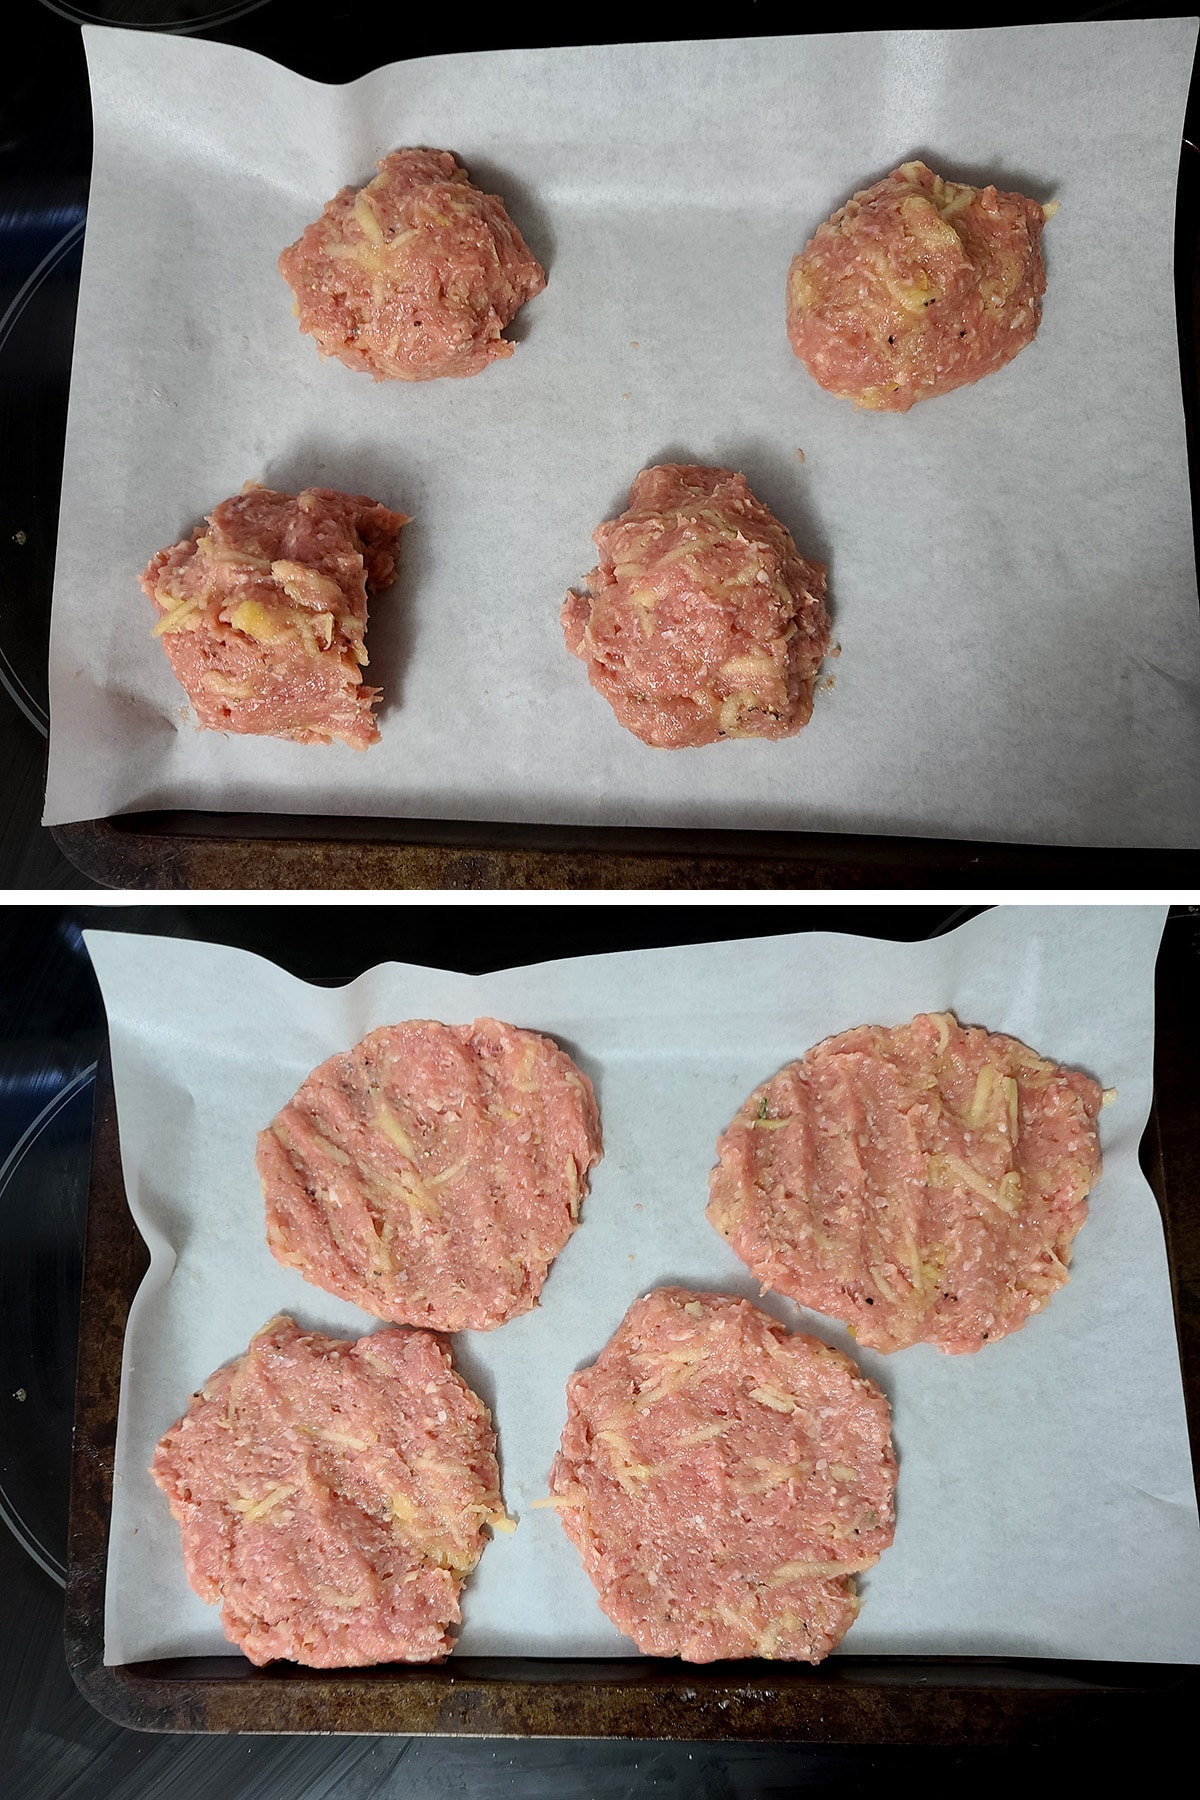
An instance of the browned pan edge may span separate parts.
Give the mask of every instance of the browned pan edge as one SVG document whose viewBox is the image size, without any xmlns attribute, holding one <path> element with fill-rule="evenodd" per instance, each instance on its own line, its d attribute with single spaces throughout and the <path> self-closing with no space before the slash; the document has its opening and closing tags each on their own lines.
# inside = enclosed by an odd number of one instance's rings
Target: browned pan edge
<svg viewBox="0 0 1200 1800">
<path fill-rule="evenodd" d="M 82 1296 L 66 1601 L 66 1660 L 81 1691 L 107 1718 L 144 1730 L 654 1738 L 874 1744 L 1034 1744 L 1078 1739 L 1093 1746 L 1134 1737 L 1159 1746 L 1187 1724 L 1200 1696 L 1197 1667 L 992 1658 L 838 1657 L 817 1668 L 760 1662 L 693 1666 L 644 1658 L 595 1661 L 457 1658 L 437 1668 L 381 1668 L 324 1674 L 282 1664 L 257 1671 L 243 1657 L 188 1659 L 110 1667 L 103 1664 L 103 1618 L 114 1451 L 123 1340 L 128 1308 L 149 1259 L 126 1206 L 108 1051 L 98 1069 L 94 1146 Z M 1155 1103 L 1141 1153 L 1164 1215 L 1193 1448 L 1200 1440 L 1200 1057 L 1186 1007 L 1200 964 L 1200 917 L 1178 919 L 1168 931 L 1158 964 Z"/>
<path fill-rule="evenodd" d="M 1200 850 L 1131 851 L 837 834 L 589 828 L 392 819 L 303 817 L 289 815 L 158 812 L 79 822 L 52 828 L 56 844 L 79 870 L 104 886 L 133 889 L 342 890 L 361 888 L 406 890 L 888 889 L 1034 887 L 1200 889 Z"/>
</svg>

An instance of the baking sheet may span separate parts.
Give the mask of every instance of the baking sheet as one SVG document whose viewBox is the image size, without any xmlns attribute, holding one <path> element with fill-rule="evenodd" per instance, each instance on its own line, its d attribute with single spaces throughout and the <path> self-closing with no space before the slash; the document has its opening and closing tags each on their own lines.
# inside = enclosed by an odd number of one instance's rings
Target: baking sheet
<svg viewBox="0 0 1200 1800">
<path fill-rule="evenodd" d="M 310 82 L 243 50 L 184 38 L 86 28 L 96 145 L 75 352 L 51 638 L 51 734 L 46 823 L 159 807 L 575 823 L 839 830 L 1071 844 L 1185 846 L 1200 843 L 1200 640 L 1173 302 L 1172 227 L 1181 132 L 1197 22 L 1168 20 L 454 55 L 393 65 L 341 89 Z M 619 509 L 639 467 L 666 459 L 732 464 L 829 570 L 838 659 L 810 726 L 797 739 L 661 753 L 625 734 L 563 645 L 557 616 L 565 591 L 593 565 L 592 528 Z M 373 605 L 370 676 L 385 689 L 381 743 L 367 754 L 198 732 L 157 641 L 137 571 L 247 480 L 359 490 L 411 514 L 398 584 Z M 1050 288 L 1039 338 L 1004 372 L 902 417 L 862 414 L 819 390 L 790 353 L 782 324 L 788 260 L 848 194 L 915 154 L 947 173 L 1062 202 L 1045 235 Z M 550 283 L 518 318 L 516 357 L 471 380 L 379 385 L 320 357 L 298 331 L 274 260 L 341 184 L 366 180 L 378 156 L 406 142 L 453 147 L 482 184 L 504 192 Z"/>
<path fill-rule="evenodd" d="M 106 933 L 86 933 L 108 1013 L 127 1196 L 153 1259 L 130 1312 L 120 1404 L 107 1587 L 106 1662 L 231 1652 L 215 1616 L 185 1584 L 175 1524 L 145 1470 L 156 1442 L 203 1380 L 279 1310 L 309 1327 L 359 1335 L 373 1322 L 277 1265 L 267 1250 L 253 1156 L 255 1136 L 315 1064 L 378 1025 L 415 1015 L 463 1022 L 485 1012 L 555 1034 L 596 1082 L 606 1146 L 579 1229 L 552 1268 L 539 1310 L 491 1332 L 455 1336 L 456 1365 L 494 1410 L 507 1503 L 519 1529 L 489 1545 L 466 1590 L 460 1650 L 478 1654 L 629 1655 L 631 1646 L 604 1617 L 552 1510 L 537 1510 L 564 1418 L 567 1375 L 596 1357 L 635 1297 L 666 1281 L 757 1298 L 757 1284 L 703 1217 L 716 1137 L 756 1082 L 827 1034 L 864 1021 L 901 1022 L 919 1010 L 949 1008 L 1092 1072 L 1120 1093 L 1101 1118 L 1105 1169 L 1077 1247 L 1072 1281 L 1026 1329 L 974 1356 L 949 1358 L 924 1345 L 892 1357 L 855 1353 L 892 1400 L 900 1470 L 896 1543 L 862 1580 L 864 1608 L 844 1647 L 854 1653 L 994 1654 L 1189 1662 L 1200 1657 L 1200 1542 L 1159 1211 L 1136 1162 L 1151 1095 L 1153 970 L 1161 908 L 997 909 L 930 943 L 904 945 L 824 933 L 574 960 L 476 977 L 389 963 L 341 990 L 314 989 L 240 950 Z M 772 1297 L 769 1310 L 854 1352 L 843 1328 Z"/>
</svg>

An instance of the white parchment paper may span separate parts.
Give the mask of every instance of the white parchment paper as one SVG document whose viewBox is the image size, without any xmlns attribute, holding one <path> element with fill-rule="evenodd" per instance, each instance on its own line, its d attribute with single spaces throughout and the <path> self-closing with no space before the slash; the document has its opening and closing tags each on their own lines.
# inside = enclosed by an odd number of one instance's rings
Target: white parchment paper
<svg viewBox="0 0 1200 1800">
<path fill-rule="evenodd" d="M 384 965 L 337 992 L 311 988 L 248 953 L 103 932 L 86 935 L 108 1008 L 127 1195 L 153 1260 L 129 1316 L 119 1420 L 106 1614 L 107 1661 L 231 1652 L 215 1615 L 186 1587 L 175 1524 L 145 1470 L 155 1445 L 197 1386 L 280 1310 L 310 1327 L 358 1336 L 373 1322 L 277 1265 L 267 1250 L 253 1157 L 255 1137 L 315 1064 L 378 1025 L 417 1015 L 463 1022 L 485 1012 L 556 1035 L 596 1082 L 606 1146 L 579 1229 L 553 1267 L 538 1310 L 495 1331 L 454 1337 L 456 1366 L 494 1409 L 507 1503 L 520 1526 L 489 1545 L 466 1590 L 462 1652 L 620 1656 L 631 1647 L 605 1618 L 553 1511 L 536 1509 L 563 1424 L 567 1375 L 595 1358 L 636 1296 L 667 1281 L 757 1298 L 757 1285 L 703 1215 L 716 1137 L 755 1083 L 829 1033 L 865 1021 L 902 1022 L 919 1010 L 950 1008 L 1115 1084 L 1120 1096 L 1101 1116 L 1105 1169 L 1077 1247 L 1072 1282 L 1022 1331 L 974 1356 L 946 1357 L 928 1347 L 858 1359 L 891 1398 L 900 1468 L 896 1543 L 862 1582 L 865 1604 L 845 1648 L 860 1653 L 962 1653 L 1189 1661 L 1200 1657 L 1200 1548 L 1162 1230 L 1136 1155 L 1151 1096 L 1152 974 L 1161 910 L 1085 908 L 996 910 L 931 943 L 902 945 L 827 933 L 574 960 L 473 978 L 401 964 Z M 771 1297 L 769 1310 L 854 1352 L 843 1328 Z"/>
<path fill-rule="evenodd" d="M 1197 22 L 1164 20 L 456 55 L 388 66 L 343 89 L 317 85 L 241 49 L 164 35 L 85 29 L 95 109 L 95 155 L 74 364 L 51 642 L 51 737 L 47 823 L 153 807 L 912 833 L 1105 846 L 1200 843 L 1200 643 L 1172 286 L 1174 191 Z M 733 465 L 830 572 L 837 678 L 797 740 L 653 752 L 620 728 L 563 644 L 557 616 L 565 591 L 593 565 L 592 529 L 619 509 L 639 468 L 668 459 Z M 385 689 L 381 743 L 368 753 L 198 732 L 157 641 L 137 571 L 247 480 L 359 490 L 409 513 L 398 584 L 373 605 L 370 676 Z M 1039 338 L 1004 372 L 902 417 L 861 414 L 818 389 L 788 350 L 783 291 L 790 257 L 849 194 L 916 154 L 944 173 L 1062 202 L 1044 237 L 1050 284 Z M 414 142 L 454 148 L 480 183 L 503 193 L 550 280 L 515 324 L 516 357 L 469 381 L 379 384 L 320 357 L 298 332 L 275 260 L 343 183 L 362 183 L 389 148 Z"/>
</svg>

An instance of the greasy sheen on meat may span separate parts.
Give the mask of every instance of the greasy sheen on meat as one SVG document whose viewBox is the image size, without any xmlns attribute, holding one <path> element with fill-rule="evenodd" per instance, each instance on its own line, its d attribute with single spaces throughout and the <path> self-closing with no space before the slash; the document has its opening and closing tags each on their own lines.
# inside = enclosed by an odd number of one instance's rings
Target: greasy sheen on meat
<svg viewBox="0 0 1200 1800">
<path fill-rule="evenodd" d="M 448 1347 L 431 1333 L 390 1328 L 354 1342 L 304 1332 L 282 1315 L 256 1333 L 246 1353 L 214 1374 L 158 1445 L 150 1469 L 179 1523 L 188 1582 L 206 1603 L 219 1604 L 224 1632 L 256 1665 L 282 1658 L 317 1668 L 442 1660 L 452 1647 L 448 1628 L 460 1620 L 460 1588 L 482 1553 L 488 1528 L 511 1530 L 500 1495 L 494 1436 L 488 1411 L 452 1368 Z"/>
<path fill-rule="evenodd" d="M 855 1618 L 859 1604 L 851 1575 L 871 1567 L 893 1539 L 895 1469 L 887 1400 L 847 1357 L 813 1337 L 793 1334 L 748 1301 L 664 1287 L 635 1302 L 595 1364 L 568 1379 L 567 1420 L 549 1482 L 562 1524 L 577 1547 L 605 1614 L 646 1653 L 699 1662 L 747 1656 L 817 1662 L 835 1648 Z"/>
<path fill-rule="evenodd" d="M 373 712 L 380 690 L 362 685 L 361 670 L 366 664 L 367 594 L 389 586 L 394 579 L 398 534 L 408 519 L 365 497 L 312 487 L 295 496 L 249 483 L 240 494 L 222 502 L 190 538 L 155 554 L 139 581 L 161 615 L 154 630 L 204 729 L 271 736 L 306 744 L 340 742 L 362 750 L 380 737 Z"/>
<path fill-rule="evenodd" d="M 346 1054 L 333 1057 L 316 1069 L 258 1139 L 257 1163 L 266 1203 L 268 1245 L 280 1263 L 297 1268 L 309 1281 L 381 1318 L 448 1331 L 489 1329 L 534 1308 L 551 1263 L 577 1226 L 589 1170 L 601 1155 L 600 1123 L 591 1084 L 552 1039 L 483 1018 L 466 1027 L 417 1020 L 375 1030 Z"/>
<path fill-rule="evenodd" d="M 859 1342 L 885 1352 L 928 1341 L 947 1353 L 971 1352 L 1021 1327 L 1068 1280 L 1067 1265 L 1101 1166 L 1097 1116 L 1106 1096 L 1089 1075 L 1054 1065 L 1014 1038 L 960 1025 L 949 1013 L 922 1015 L 898 1028 L 864 1026 L 830 1037 L 756 1089 L 718 1142 L 707 1216 L 766 1288 L 851 1325 Z"/>
<path fill-rule="evenodd" d="M 619 722 L 649 746 L 686 749 L 733 737 L 782 738 L 797 733 L 811 718 L 815 678 L 829 642 L 824 566 L 801 557 L 787 529 L 754 497 L 743 475 L 714 467 L 663 465 L 642 471 L 632 484 L 627 512 L 600 525 L 593 536 L 601 557 L 578 592 L 569 593 L 561 615 L 567 647 L 586 664 L 589 680 L 611 706 Z"/>
<path fill-rule="evenodd" d="M 279 259 L 280 270 L 294 292 L 300 329 L 315 339 L 322 354 L 382 379 L 419 380 L 476 375 L 494 360 L 513 356 L 513 346 L 500 335 L 524 303 L 545 288 L 545 275 L 498 197 L 479 192 L 451 153 L 426 149 L 399 149 L 383 159 L 377 176 L 361 190 L 345 187 Z"/>
<path fill-rule="evenodd" d="M 787 329 L 793 351 L 822 387 L 867 409 L 902 412 L 923 400 L 975 382 L 1009 362 L 1036 335 L 1046 281 L 1039 237 L 1058 203 L 1043 206 L 1020 195 L 945 181 L 919 162 L 910 162 L 854 197 L 826 222 L 790 266 L 787 288 Z"/>
</svg>

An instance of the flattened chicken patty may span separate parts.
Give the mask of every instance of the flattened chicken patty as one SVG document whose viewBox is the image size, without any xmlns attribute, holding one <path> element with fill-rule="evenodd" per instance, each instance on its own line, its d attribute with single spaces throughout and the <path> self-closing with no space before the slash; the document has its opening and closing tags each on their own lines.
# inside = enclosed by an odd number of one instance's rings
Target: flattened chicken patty
<svg viewBox="0 0 1200 1800">
<path fill-rule="evenodd" d="M 453 1370 L 447 1345 L 428 1332 L 389 1329 L 353 1342 L 304 1332 L 283 1315 L 258 1332 L 244 1355 L 215 1373 L 155 1449 L 151 1472 L 180 1527 L 188 1581 L 204 1601 L 220 1605 L 224 1632 L 256 1665 L 282 1658 L 318 1668 L 442 1660 L 452 1647 L 448 1628 L 460 1620 L 460 1587 L 483 1551 L 487 1527 L 509 1528 L 500 1494 L 494 1435 L 487 1409 Z"/>
<path fill-rule="evenodd" d="M 975 382 L 1006 364 L 1036 336 L 1046 279 L 1039 240 L 1046 220 L 1057 210 L 1016 194 L 945 181 L 919 162 L 911 162 L 857 195 L 828 220 L 791 264 L 787 289 L 787 330 L 793 350 L 820 386 L 867 409 L 904 412 L 917 402 Z"/>
<path fill-rule="evenodd" d="M 279 269 L 295 294 L 300 329 L 315 339 L 321 352 L 376 378 L 414 381 L 475 375 L 494 361 L 512 356 L 514 346 L 500 335 L 526 301 L 543 290 L 546 278 L 498 196 L 484 194 L 472 185 L 466 171 L 448 151 L 401 149 L 382 159 L 377 176 L 361 190 L 345 187 L 279 259 Z"/>
<path fill-rule="evenodd" d="M 398 534 L 408 519 L 365 497 L 314 487 L 295 496 L 248 483 L 242 493 L 221 503 L 192 537 L 155 554 L 139 581 L 161 615 L 154 629 L 202 727 L 223 732 L 274 736 L 303 744 L 341 742 L 360 750 L 379 740 L 373 711 L 381 690 L 362 685 L 361 671 L 366 665 L 367 594 L 388 587 L 394 579 Z"/>
<path fill-rule="evenodd" d="M 1090 1076 L 1052 1064 L 1015 1039 L 959 1024 L 951 1014 L 933 1014 L 896 1028 L 863 1026 L 827 1039 L 756 1089 L 719 1141 L 707 1216 L 766 1287 L 853 1326 L 858 1342 L 886 1352 L 926 1341 L 949 1353 L 971 1352 L 1021 1327 L 1066 1281 L 1073 1240 L 1087 1217 L 1087 1197 L 1102 1168 L 1096 1117 L 1105 1097 Z"/>
<path fill-rule="evenodd" d="M 627 729 L 650 746 L 674 749 L 701 746 L 727 737 L 781 738 L 796 734 L 811 717 L 815 678 L 829 642 L 824 566 L 801 557 L 787 529 L 753 495 L 742 474 L 719 468 L 663 464 L 640 472 L 632 485 L 628 510 L 593 533 L 601 558 L 578 592 L 569 593 L 561 615 L 567 647 L 586 664 L 589 679 Z"/>
<path fill-rule="evenodd" d="M 319 1066 L 259 1138 L 257 1162 L 266 1202 L 268 1243 L 275 1257 L 318 1286 L 382 1318 L 447 1331 L 490 1329 L 534 1307 L 551 1263 L 576 1228 L 590 1168 L 602 1154 L 599 1121 L 591 1084 L 555 1042 L 539 1034 L 483 1018 L 466 1027 L 417 1020 L 373 1031 L 352 1050 Z"/>
<path fill-rule="evenodd" d="M 844 1355 L 814 1338 L 788 1333 L 778 1322 L 743 1300 L 664 1287 L 636 1302 L 596 1363 L 568 1380 L 568 1417 L 549 1483 L 565 1530 L 577 1547 L 605 1614 L 645 1652 L 697 1662 L 748 1656 L 817 1662 L 837 1646 L 859 1610 L 852 1575 L 873 1565 L 893 1537 L 895 1470 L 887 1400 Z"/>
</svg>

